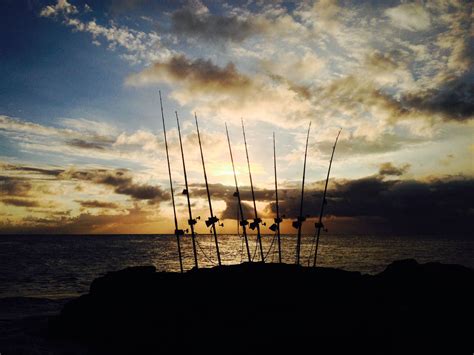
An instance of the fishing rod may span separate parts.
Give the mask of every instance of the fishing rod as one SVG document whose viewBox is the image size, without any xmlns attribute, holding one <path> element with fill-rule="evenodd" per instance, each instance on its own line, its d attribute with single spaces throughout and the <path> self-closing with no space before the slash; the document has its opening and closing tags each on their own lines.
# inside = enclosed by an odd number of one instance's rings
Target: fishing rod
<svg viewBox="0 0 474 355">
<path fill-rule="evenodd" d="M 297 241 L 296 252 L 296 264 L 300 263 L 301 238 L 301 231 L 303 222 L 307 219 L 303 215 L 304 190 L 306 165 L 308 144 L 311 124 L 310 121 L 307 133 L 305 152 L 304 159 L 303 173 L 301 194 L 299 215 L 296 221 L 293 221 L 292 226 L 298 229 Z"/>
<path fill-rule="evenodd" d="M 254 209 L 254 217 L 255 215 L 254 222 L 250 223 L 249 228 L 253 230 L 257 229 L 257 240 L 259 247 L 261 256 L 261 260 L 263 263 L 265 262 L 261 237 L 260 227 L 260 223 L 263 221 L 258 217 L 258 215 L 254 190 L 251 172 L 249 158 L 248 150 L 245 131 L 243 120 L 241 118 L 241 123 L 245 147 L 247 162 L 249 174 L 250 183 L 252 196 Z"/>
<path fill-rule="evenodd" d="M 240 216 L 241 219 L 239 223 L 242 228 L 243 233 L 246 246 L 246 249 L 248 257 L 248 262 L 252 262 L 251 254 L 250 251 L 246 229 L 248 222 L 244 217 L 241 198 L 240 195 L 236 174 L 234 162 L 232 152 L 229 134 L 227 126 L 227 124 L 225 124 L 228 143 L 230 155 L 233 171 L 236 190 L 233 195 L 233 196 L 238 198 L 238 201 Z"/>
<path fill-rule="evenodd" d="M 219 219 L 215 216 L 214 216 L 212 207 L 211 198 L 208 182 L 205 164 L 200 134 L 197 116 L 195 112 L 195 121 L 200 150 L 202 164 L 205 182 L 207 194 L 210 213 L 210 217 L 205 221 L 206 227 L 211 227 L 214 237 L 218 261 L 218 265 L 221 266 L 221 259 L 217 235 L 216 228 L 215 224 L 219 222 Z"/>
<path fill-rule="evenodd" d="M 173 187 L 171 170 L 170 163 L 168 147 L 166 131 L 165 121 L 164 117 L 162 99 L 161 95 L 161 91 L 159 91 L 160 104 L 161 110 L 163 129 L 164 137 L 166 152 L 167 162 L 169 177 L 170 186 L 172 203 L 174 216 L 175 234 L 177 241 L 178 253 L 181 273 L 183 273 L 183 266 L 180 241 L 180 236 L 184 235 L 184 231 L 178 228 L 178 224 L 175 204 Z"/>
<path fill-rule="evenodd" d="M 332 152 L 328 169 L 322 201 L 319 218 L 318 222 L 315 223 L 315 227 L 317 228 L 317 234 L 315 250 L 314 258 L 313 263 L 313 267 L 316 267 L 317 256 L 320 236 L 321 229 L 325 228 L 324 227 L 322 220 L 325 205 L 327 204 L 326 197 L 331 168 L 336 147 L 342 128 L 341 128 L 338 133 L 335 142 L 333 146 Z"/>
<path fill-rule="evenodd" d="M 186 195 L 189 215 L 188 223 L 190 227 L 191 231 L 192 245 L 193 247 L 194 261 L 196 269 L 198 269 L 198 262 L 196 245 L 195 236 L 194 226 L 197 222 L 197 220 L 193 219 L 191 207 L 187 177 L 183 147 L 179 119 L 176 110 L 175 112 L 177 123 L 179 138 L 181 152 L 182 158 L 183 169 L 185 182 L 185 188 L 182 193 L 182 194 Z"/>
<path fill-rule="evenodd" d="M 276 157 L 275 134 L 273 131 L 273 143 L 274 161 L 274 165 L 275 187 L 275 191 L 276 213 L 276 217 L 274 220 L 274 224 L 273 224 L 269 227 L 273 232 L 277 232 L 278 249 L 279 257 L 279 263 L 283 262 L 282 261 L 281 243 L 280 236 L 280 224 L 282 221 L 281 217 L 280 219 L 279 208 L 278 191 L 277 178 Z"/>
</svg>

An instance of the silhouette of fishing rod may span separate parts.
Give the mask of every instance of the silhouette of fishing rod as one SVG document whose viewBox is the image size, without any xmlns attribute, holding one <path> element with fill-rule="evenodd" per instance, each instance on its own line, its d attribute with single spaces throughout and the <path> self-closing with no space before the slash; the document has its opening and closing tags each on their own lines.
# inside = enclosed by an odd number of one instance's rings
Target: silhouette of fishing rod
<svg viewBox="0 0 474 355">
<path fill-rule="evenodd" d="M 194 261 L 196 269 L 198 268 L 198 262 L 196 244 L 194 226 L 197 222 L 197 220 L 193 219 L 188 185 L 186 168 L 184 154 L 180 127 L 178 115 L 176 111 L 175 112 L 177 123 L 178 131 L 180 146 L 182 158 L 183 169 L 185 182 L 185 188 L 182 193 L 182 194 L 186 195 L 189 215 L 188 223 L 190 227 L 191 231 L 192 245 L 193 247 Z M 197 219 L 201 219 L 198 216 Z"/>
<path fill-rule="evenodd" d="M 207 194 L 210 213 L 210 217 L 205 221 L 206 227 L 211 227 L 214 237 L 216 247 L 216 251 L 218 260 L 218 265 L 221 266 L 221 259 L 217 235 L 216 228 L 215 224 L 219 222 L 219 220 L 213 213 L 211 198 L 208 182 L 205 164 L 200 134 L 197 116 L 195 112 L 195 121 L 200 150 L 202 164 L 205 182 Z M 224 226 L 221 223 L 220 226 Z"/>
<path fill-rule="evenodd" d="M 282 261 L 281 243 L 280 236 L 280 222 L 281 224 L 282 220 L 280 217 L 279 210 L 278 189 L 277 178 L 276 155 L 275 134 L 273 131 L 273 141 L 274 163 L 274 167 L 275 187 L 275 191 L 276 213 L 276 218 L 274 219 L 274 223 L 268 228 L 274 232 L 277 232 L 278 251 L 279 257 L 279 263 L 283 262 Z"/>
<path fill-rule="evenodd" d="M 260 224 L 262 221 L 258 216 L 258 215 L 254 190 L 249 159 L 248 149 L 247 144 L 245 130 L 244 126 L 243 119 L 241 119 L 242 130 L 243 134 L 247 162 L 250 182 L 252 198 L 253 199 L 254 213 L 255 219 L 250 223 L 249 228 L 253 230 L 257 229 L 257 242 L 259 246 L 261 257 L 261 261 L 265 263 L 260 229 Z"/>
<path fill-rule="evenodd" d="M 317 234 L 315 250 L 314 258 L 313 263 L 313 267 L 316 267 L 317 256 L 320 236 L 321 229 L 324 229 L 324 226 L 322 222 L 323 212 L 324 214 L 324 208 L 327 203 L 326 198 L 327 191 L 331 168 L 336 147 L 342 128 L 341 128 L 338 133 L 335 142 L 333 146 L 332 152 L 328 169 L 322 201 L 319 218 L 318 222 L 315 223 L 315 227 L 317 228 Z"/>
<path fill-rule="evenodd" d="M 178 253 L 181 273 L 183 273 L 183 266 L 180 241 L 180 236 L 184 235 L 184 231 L 178 228 L 178 224 L 175 204 L 172 177 L 170 163 L 168 146 L 167 139 L 165 121 L 164 117 L 162 99 L 161 95 L 161 91 L 159 91 L 160 104 L 161 110 L 163 129 L 164 137 L 166 152 L 167 162 L 169 177 L 170 186 L 172 203 L 174 216 L 175 234 L 177 241 Z"/>
<path fill-rule="evenodd" d="M 248 222 L 244 217 L 241 198 L 240 195 L 236 174 L 232 151 L 231 146 L 229 134 L 227 126 L 227 124 L 225 124 L 228 143 L 230 155 L 233 171 L 236 190 L 232 196 L 237 197 L 238 201 L 240 216 L 241 219 L 239 223 L 242 227 L 242 229 L 246 246 L 246 249 L 249 263 L 253 261 L 252 260 L 249 246 L 247 233 L 246 228 Z"/>
<path fill-rule="evenodd" d="M 306 165 L 308 144 L 311 124 L 310 121 L 307 133 L 305 152 L 304 159 L 303 173 L 301 194 L 299 215 L 296 221 L 293 221 L 292 226 L 298 229 L 297 239 L 296 252 L 296 264 L 300 263 L 301 238 L 302 223 L 307 219 L 303 215 L 304 190 Z"/>
</svg>

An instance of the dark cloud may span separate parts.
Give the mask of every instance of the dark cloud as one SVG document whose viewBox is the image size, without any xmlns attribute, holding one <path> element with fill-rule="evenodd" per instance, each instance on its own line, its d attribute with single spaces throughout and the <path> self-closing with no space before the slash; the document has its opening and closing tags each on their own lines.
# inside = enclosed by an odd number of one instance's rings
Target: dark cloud
<svg viewBox="0 0 474 355">
<path fill-rule="evenodd" d="M 314 89 L 314 94 L 313 101 L 318 104 L 323 113 L 330 115 L 340 114 L 344 116 L 352 115 L 355 116 L 360 116 L 375 108 L 387 114 L 389 119 L 394 122 L 404 118 L 408 118 L 413 112 L 408 108 L 402 105 L 400 101 L 381 89 L 369 78 L 364 78 L 354 75 L 351 75 L 332 81 L 329 85 Z"/>
<path fill-rule="evenodd" d="M 408 234 L 413 233 L 435 234 L 451 232 L 460 233 L 471 233 L 474 227 L 472 216 L 474 215 L 474 178 L 456 176 L 425 180 L 385 180 L 384 175 L 396 176 L 407 171 L 409 165 L 395 166 L 387 162 L 381 166 L 380 174 L 355 180 L 330 180 L 325 213 L 326 219 L 331 226 L 331 230 L 338 230 L 338 222 L 349 232 L 369 233 L 375 230 L 379 232 Z M 320 210 L 324 180 L 306 184 L 303 214 L 311 218 L 318 218 Z M 279 201 L 280 213 L 293 220 L 299 214 L 300 198 L 300 188 L 279 188 Z M 226 208 L 220 217 L 236 220 L 238 208 L 237 199 L 233 197 L 234 187 L 215 184 L 211 188 L 213 199 L 223 200 L 226 204 Z M 269 203 L 259 214 L 265 217 L 273 217 L 275 213 L 274 193 L 272 190 L 256 189 L 257 200 Z M 252 218 L 253 214 L 249 190 L 242 192 L 241 197 L 245 197 L 244 212 L 246 218 Z M 191 192 L 195 195 L 205 198 L 205 190 L 196 185 Z"/>
<path fill-rule="evenodd" d="M 262 32 L 264 28 L 255 21 L 252 17 L 244 19 L 233 16 L 224 16 L 211 14 L 207 12 L 199 14 L 194 10 L 187 8 L 182 8 L 172 13 L 172 29 L 176 34 L 203 39 L 210 42 L 221 41 L 226 41 L 241 42 L 251 36 Z"/>
<path fill-rule="evenodd" d="M 366 56 L 366 60 L 365 64 L 373 70 L 386 72 L 387 71 L 392 71 L 399 68 L 400 64 L 397 57 L 399 57 L 400 53 L 396 51 L 392 51 L 391 53 L 382 53 L 378 51 L 375 51 Z"/>
<path fill-rule="evenodd" d="M 214 198 L 225 200 L 229 200 L 232 198 L 235 191 L 235 187 L 221 184 L 209 184 L 209 187 L 211 195 Z M 255 188 L 254 191 L 256 200 L 261 201 L 270 201 L 274 199 L 274 190 L 261 189 Z M 190 184 L 190 191 L 193 196 L 203 197 L 207 197 L 207 193 L 204 184 Z M 253 201 L 250 186 L 239 186 L 239 190 L 242 201 Z"/>
<path fill-rule="evenodd" d="M 27 196 L 30 191 L 32 187 L 31 183 L 23 179 L 5 176 L 0 176 L 0 191 L 2 195 L 11 196 Z"/>
<path fill-rule="evenodd" d="M 279 83 L 286 84 L 290 90 L 294 92 L 298 95 L 300 99 L 305 100 L 309 100 L 312 98 L 313 94 L 309 85 L 299 84 L 292 81 L 284 77 L 284 76 L 272 73 L 267 73 L 267 74 L 275 83 Z"/>
<path fill-rule="evenodd" d="M 38 202 L 33 200 L 27 199 L 9 198 L 5 198 L 1 200 L 0 200 L 3 204 L 8 205 L 19 207 L 38 207 L 40 206 Z"/>
<path fill-rule="evenodd" d="M 249 86 L 251 82 L 249 78 L 238 73 L 233 63 L 229 63 L 226 67 L 222 68 L 216 65 L 210 60 L 199 59 L 191 60 L 182 55 L 171 57 L 169 62 L 163 64 L 159 63 L 155 64 L 155 68 L 163 68 L 172 76 L 178 80 L 188 80 L 195 83 L 196 85 L 213 86 L 220 88 L 241 88 Z"/>
<path fill-rule="evenodd" d="M 9 165 L 7 168 L 9 170 L 37 173 L 37 174 L 51 176 L 57 176 L 63 172 L 65 170 L 61 169 L 48 169 L 32 167 L 24 166 Z"/>
<path fill-rule="evenodd" d="M 362 116 L 366 113 L 375 109 L 386 114 L 389 121 L 394 122 L 401 120 L 423 117 L 429 119 L 436 115 L 447 121 L 455 121 L 462 122 L 474 118 L 474 71 L 466 71 L 457 76 L 448 75 L 435 87 L 428 90 L 415 90 L 411 92 L 401 92 L 399 97 L 379 85 L 376 79 L 378 75 L 384 76 L 393 74 L 396 70 L 401 69 L 405 70 L 407 65 L 406 60 L 401 52 L 395 50 L 388 53 L 373 52 L 365 58 L 364 67 L 367 71 L 366 75 L 355 74 L 349 75 L 331 82 L 327 85 L 312 89 L 303 93 L 315 104 L 319 106 L 322 113 L 328 115 Z M 471 67 L 473 59 L 469 59 Z"/>
<path fill-rule="evenodd" d="M 431 90 L 405 95 L 402 100 L 404 104 L 412 108 L 434 114 L 437 113 L 441 114 L 445 120 L 452 120 L 462 122 L 474 118 L 474 73 L 470 73 L 470 79 L 467 75 L 447 81 L 439 87 Z"/>
<path fill-rule="evenodd" d="M 162 190 L 160 186 L 156 186 L 145 184 L 138 184 L 133 181 L 133 174 L 128 170 L 124 169 L 108 170 L 110 169 L 77 170 L 45 169 L 25 166 L 5 165 L 4 169 L 32 173 L 37 173 L 41 175 L 52 176 L 59 180 L 74 180 L 87 181 L 112 187 L 115 193 L 127 195 L 137 200 L 147 200 L 151 204 L 156 203 L 169 198 L 169 194 Z M 11 196 L 27 196 L 32 188 L 31 183 L 24 178 L 0 176 L 0 190 L 4 195 Z"/>
<path fill-rule="evenodd" d="M 164 62 L 159 62 L 139 73 L 133 75 L 127 78 L 127 83 L 131 85 L 138 85 L 165 82 L 174 83 L 185 86 L 191 91 L 230 92 L 244 91 L 253 88 L 254 84 L 250 78 L 238 72 L 234 64 L 229 62 L 225 67 L 220 67 L 216 65 L 210 60 L 198 59 L 192 60 L 182 55 L 177 55 Z"/>
<path fill-rule="evenodd" d="M 401 176 L 407 172 L 411 165 L 410 164 L 406 164 L 399 166 L 395 166 L 390 162 L 385 162 L 380 165 L 379 170 L 379 175 L 397 176 Z"/>
<path fill-rule="evenodd" d="M 235 186 L 228 186 L 221 184 L 210 184 L 209 187 L 211 194 L 212 200 L 221 200 L 226 203 L 226 207 L 219 217 L 222 219 L 237 219 L 239 208 L 237 198 L 233 196 L 235 190 Z M 252 219 L 254 215 L 253 204 L 252 206 L 253 200 L 250 187 L 248 186 L 241 186 L 239 190 L 242 202 L 242 207 L 245 219 Z M 264 201 L 268 202 L 274 200 L 274 191 L 265 189 L 260 189 L 256 188 L 254 192 L 257 201 Z M 190 192 L 192 196 L 203 198 L 207 198 L 207 192 L 204 184 L 192 184 L 190 187 Z"/>
<path fill-rule="evenodd" d="M 474 179 L 460 176 L 435 179 L 427 181 L 405 180 L 395 180 L 385 181 L 380 175 L 356 180 L 338 181 L 331 181 L 327 199 L 328 203 L 326 209 L 327 215 L 344 218 L 349 217 L 356 220 L 371 221 L 377 221 L 384 231 L 408 234 L 413 233 L 444 233 L 448 232 L 471 233 L 474 227 L 472 217 L 474 210 L 472 203 L 474 199 Z M 312 217 L 316 217 L 320 210 L 322 194 L 321 190 L 308 189 L 305 198 L 304 212 Z M 281 213 L 292 217 L 296 216 L 299 206 L 299 198 L 294 198 L 298 195 L 296 190 L 287 192 L 287 197 L 282 199 L 280 206 Z M 359 232 L 370 232 L 372 225 L 366 223 L 366 229 Z M 275 207 L 273 202 L 269 206 L 269 211 L 274 212 Z"/>
<path fill-rule="evenodd" d="M 115 193 L 126 195 L 138 200 L 147 200 L 151 203 L 158 203 L 158 202 L 169 198 L 169 194 L 163 191 L 160 186 L 155 186 L 144 184 L 137 184 L 133 182 L 133 178 L 130 171 L 123 169 L 112 170 L 100 169 L 94 170 L 82 170 L 84 171 L 71 170 L 65 171 L 59 175 L 59 179 L 70 179 L 88 181 L 109 186 L 113 188 Z"/>
<path fill-rule="evenodd" d="M 224 200 L 226 204 L 226 208 L 221 214 L 220 219 L 230 219 L 237 220 L 237 215 L 241 220 L 240 213 L 238 203 L 238 198 L 229 198 Z M 242 208 L 245 219 L 251 219 L 254 215 L 254 211 L 252 206 L 248 203 L 242 202 Z"/>
<path fill-rule="evenodd" d="M 122 233 L 127 230 L 132 230 L 137 227 L 146 225 L 152 222 L 149 218 L 151 213 L 135 207 L 122 214 L 103 214 L 95 215 L 87 213 L 83 213 L 75 217 L 70 217 L 66 215 L 49 218 L 39 218 L 28 216 L 23 219 L 21 224 L 14 224 L 8 221 L 0 221 L 0 234 L 14 234 L 18 233 L 25 234 L 31 233 L 40 234 L 80 234 L 103 233 Z"/>
<path fill-rule="evenodd" d="M 75 147 L 85 149 L 100 150 L 104 150 L 104 146 L 98 143 L 93 142 L 89 142 L 79 139 L 74 139 L 67 141 L 66 144 Z"/>
<path fill-rule="evenodd" d="M 374 139 L 370 140 L 362 136 L 356 136 L 351 132 L 347 137 L 339 140 L 337 145 L 336 156 L 342 157 L 357 156 L 362 156 L 370 154 L 377 154 L 396 151 L 401 149 L 405 149 L 412 146 L 425 142 L 424 138 L 418 137 L 411 137 L 389 133 L 384 133 L 379 135 Z M 329 157 L 335 141 L 319 141 L 309 147 L 318 151 L 321 156 Z"/>
<path fill-rule="evenodd" d="M 76 200 L 82 207 L 91 208 L 96 208 L 111 209 L 115 209 L 119 207 L 116 203 L 102 201 L 94 200 Z"/>
</svg>

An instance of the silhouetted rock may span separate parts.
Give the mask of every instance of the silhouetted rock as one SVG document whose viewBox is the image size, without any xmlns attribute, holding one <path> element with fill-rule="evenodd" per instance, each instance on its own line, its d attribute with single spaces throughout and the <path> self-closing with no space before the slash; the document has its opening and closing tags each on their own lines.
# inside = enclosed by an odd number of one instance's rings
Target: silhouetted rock
<svg viewBox="0 0 474 355">
<path fill-rule="evenodd" d="M 315 353 L 432 354 L 436 353 L 453 354 L 461 353 L 472 354 L 473 289 L 474 271 L 461 266 L 435 263 L 419 264 L 414 260 L 402 260 L 389 265 L 385 271 L 374 276 L 328 268 L 307 268 L 295 265 L 254 263 L 193 270 L 183 274 L 158 272 L 151 266 L 137 267 L 109 273 L 93 282 L 89 293 L 66 304 L 58 317 L 51 319 L 50 330 L 55 337 L 74 339 L 91 346 L 93 353 L 159 353 L 198 352 L 227 354 L 270 353 L 276 351 L 292 354 L 303 352 Z"/>
</svg>

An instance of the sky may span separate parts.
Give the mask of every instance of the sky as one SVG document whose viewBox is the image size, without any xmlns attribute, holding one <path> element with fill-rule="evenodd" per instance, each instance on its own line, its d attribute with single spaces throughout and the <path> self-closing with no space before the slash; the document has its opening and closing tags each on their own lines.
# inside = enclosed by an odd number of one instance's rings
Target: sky
<svg viewBox="0 0 474 355">
<path fill-rule="evenodd" d="M 474 215 L 474 35 L 472 2 L 456 0 L 415 1 L 238 1 L 234 2 L 121 0 L 91 1 L 2 0 L 0 10 L 0 233 L 174 233 L 173 216 L 158 92 L 162 93 L 179 224 L 186 229 L 187 209 L 175 111 L 180 118 L 193 213 L 203 218 L 197 225 L 198 233 L 209 233 L 203 221 L 209 214 L 194 117 L 195 112 L 199 120 L 205 160 L 215 214 L 225 223 L 219 233 L 236 233 L 237 201 L 225 130 L 228 125 L 246 219 L 254 216 L 240 119 L 245 123 L 251 168 L 259 214 L 267 223 L 262 232 L 267 233 L 275 213 L 272 136 L 275 132 L 280 211 L 286 218 L 281 227 L 284 233 L 295 233 L 290 221 L 298 215 L 306 131 L 311 121 L 306 177 L 303 233 L 312 233 L 319 212 L 330 155 L 338 131 L 342 128 L 329 180 L 325 224 L 333 233 L 472 234 Z"/>
</svg>

